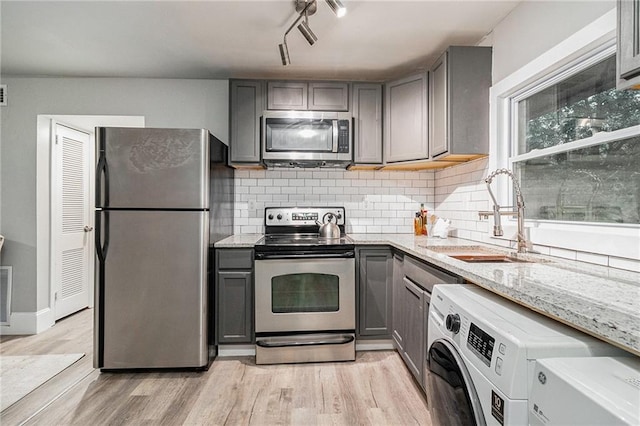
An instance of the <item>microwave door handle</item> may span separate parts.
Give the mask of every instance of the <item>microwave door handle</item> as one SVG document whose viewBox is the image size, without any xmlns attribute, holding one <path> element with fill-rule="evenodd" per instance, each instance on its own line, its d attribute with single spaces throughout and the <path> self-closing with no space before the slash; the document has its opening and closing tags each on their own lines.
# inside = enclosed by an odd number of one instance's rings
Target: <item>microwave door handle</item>
<svg viewBox="0 0 640 426">
<path fill-rule="evenodd" d="M 332 152 L 337 154 L 338 150 L 339 124 L 339 120 L 332 120 L 333 126 L 332 125 L 333 131 L 333 139 Z"/>
</svg>

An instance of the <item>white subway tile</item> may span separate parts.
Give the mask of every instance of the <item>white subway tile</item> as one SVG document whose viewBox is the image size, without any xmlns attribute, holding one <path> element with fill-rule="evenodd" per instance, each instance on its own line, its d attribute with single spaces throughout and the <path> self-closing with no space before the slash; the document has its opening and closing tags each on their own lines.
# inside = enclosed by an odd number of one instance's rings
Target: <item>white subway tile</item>
<svg viewBox="0 0 640 426">
<path fill-rule="evenodd" d="M 640 272 L 640 261 L 633 259 L 620 258 L 611 256 L 609 259 L 609 266 L 615 268 L 628 270 L 638 272 Z"/>
<path fill-rule="evenodd" d="M 577 254 L 576 256 L 576 251 L 559 248 L 551 247 L 550 250 L 550 254 L 551 256 L 563 258 L 572 260 L 576 260 Z"/>
<path fill-rule="evenodd" d="M 595 264 L 607 266 L 609 261 L 609 257 L 607 256 L 593 253 L 589 253 L 577 251 L 576 256 L 576 260 L 590 263 Z"/>
<path fill-rule="evenodd" d="M 297 177 L 295 171 L 291 171 L 287 170 L 288 171 L 282 171 L 280 177 L 283 179 L 294 179 Z"/>
</svg>

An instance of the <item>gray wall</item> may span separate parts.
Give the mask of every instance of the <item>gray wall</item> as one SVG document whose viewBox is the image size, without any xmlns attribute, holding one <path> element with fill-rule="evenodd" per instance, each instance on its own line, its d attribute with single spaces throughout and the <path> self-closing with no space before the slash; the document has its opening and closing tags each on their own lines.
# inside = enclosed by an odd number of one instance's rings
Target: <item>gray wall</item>
<svg viewBox="0 0 640 426">
<path fill-rule="evenodd" d="M 494 28 L 492 36 L 493 46 L 493 82 L 496 83 L 537 57 L 577 31 L 615 7 L 615 0 L 596 0 L 592 1 L 524 1 Z"/>
<path fill-rule="evenodd" d="M 95 78 L 36 78 L 2 77 L 2 83 L 7 84 L 8 106 L 0 108 L 0 121 L 2 125 L 0 144 L 0 231 L 6 239 L 2 252 L 2 265 L 13 265 L 12 312 L 34 312 L 48 307 L 48 289 L 37 289 L 36 278 L 36 163 L 36 119 L 38 114 L 83 115 L 130 115 L 145 116 L 146 127 L 207 128 L 224 142 L 228 142 L 228 80 L 123 79 Z"/>
</svg>

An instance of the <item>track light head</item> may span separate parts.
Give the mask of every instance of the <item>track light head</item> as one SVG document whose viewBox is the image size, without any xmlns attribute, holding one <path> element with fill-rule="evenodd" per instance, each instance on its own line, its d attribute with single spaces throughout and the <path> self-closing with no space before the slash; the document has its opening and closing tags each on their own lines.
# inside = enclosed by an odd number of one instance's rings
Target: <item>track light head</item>
<svg viewBox="0 0 640 426">
<path fill-rule="evenodd" d="M 317 37 L 313 32 L 309 26 L 307 21 L 306 20 L 301 22 L 298 26 L 299 31 L 300 31 L 310 45 L 312 45 L 317 41 Z"/>
<path fill-rule="evenodd" d="M 342 4 L 341 0 L 326 0 L 327 3 L 332 10 L 336 15 L 339 19 L 340 18 L 346 15 L 347 11 L 346 7 Z"/>
<path fill-rule="evenodd" d="M 285 66 L 290 64 L 290 60 L 288 51 L 288 47 L 285 39 L 284 43 L 280 44 L 279 45 L 279 49 L 281 57 L 282 65 Z"/>
</svg>

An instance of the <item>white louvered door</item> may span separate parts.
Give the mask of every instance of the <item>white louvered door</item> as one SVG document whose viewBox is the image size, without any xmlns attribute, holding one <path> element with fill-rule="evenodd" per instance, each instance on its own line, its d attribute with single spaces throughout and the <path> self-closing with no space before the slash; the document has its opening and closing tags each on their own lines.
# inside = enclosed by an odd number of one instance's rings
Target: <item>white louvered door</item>
<svg viewBox="0 0 640 426">
<path fill-rule="evenodd" d="M 89 196 L 90 135 L 86 133 L 55 123 L 53 127 L 54 137 L 52 147 L 52 225 L 53 257 L 52 278 L 54 289 L 54 303 L 56 320 L 89 306 L 90 259 L 94 233 L 91 226 Z"/>
</svg>

